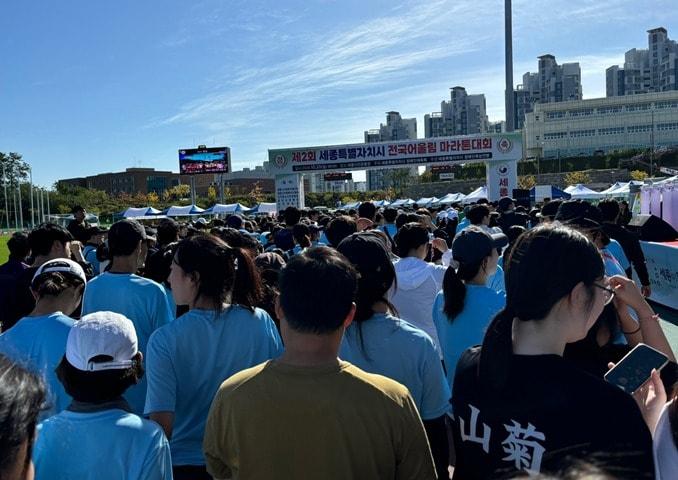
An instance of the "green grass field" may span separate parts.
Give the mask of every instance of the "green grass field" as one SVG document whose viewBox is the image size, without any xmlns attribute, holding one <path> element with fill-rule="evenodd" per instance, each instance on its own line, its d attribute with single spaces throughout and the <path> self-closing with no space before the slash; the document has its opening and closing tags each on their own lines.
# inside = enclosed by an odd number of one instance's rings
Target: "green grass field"
<svg viewBox="0 0 678 480">
<path fill-rule="evenodd" d="M 8 258 L 9 254 L 9 252 L 7 248 L 7 242 L 10 237 L 9 235 L 0 235 L 0 264 L 2 264 L 6 262 Z"/>
</svg>

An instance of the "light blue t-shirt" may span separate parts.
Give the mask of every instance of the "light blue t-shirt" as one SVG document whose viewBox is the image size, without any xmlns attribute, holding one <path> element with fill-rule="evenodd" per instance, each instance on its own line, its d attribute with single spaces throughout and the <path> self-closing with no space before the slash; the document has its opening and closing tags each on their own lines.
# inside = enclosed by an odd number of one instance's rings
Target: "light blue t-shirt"
<svg viewBox="0 0 678 480">
<path fill-rule="evenodd" d="M 339 357 L 370 373 L 380 374 L 397 381 L 408 388 L 423 420 L 430 420 L 440 417 L 450 410 L 450 390 L 445 377 L 439 355 L 430 337 L 422 330 L 401 319 L 385 314 L 376 314 L 359 325 L 355 322 L 346 329 L 339 352 Z"/>
<path fill-rule="evenodd" d="M 622 247 L 616 239 L 610 239 L 610 243 L 605 247 L 617 260 L 620 264 L 624 270 L 627 270 L 631 265 Z"/>
<path fill-rule="evenodd" d="M 232 306 L 218 314 L 213 310 L 194 309 L 152 334 L 148 346 L 146 368 L 148 380 L 148 391 L 144 410 L 146 414 L 157 412 L 174 412 L 175 416 L 171 441 L 173 465 L 205 465 L 202 447 L 205 425 L 211 403 L 221 383 L 235 373 L 281 355 L 283 349 L 281 339 L 271 317 L 264 311 L 257 308 L 254 313 L 240 306 Z"/>
<path fill-rule="evenodd" d="M 397 228 L 395 224 L 391 223 L 387 223 L 379 227 L 379 231 L 380 230 L 388 234 L 392 240 L 393 240 L 397 232 Z"/>
<path fill-rule="evenodd" d="M 505 295 L 505 287 L 504 270 L 498 263 L 496 272 L 492 276 L 488 277 L 486 285 L 493 290 L 498 293 Z"/>
<path fill-rule="evenodd" d="M 156 423 L 119 409 L 110 409 L 98 412 L 88 413 L 73 412 L 66 410 L 40 424 L 33 454 L 36 480 L 138 480 L 172 480 L 172 468 L 169 444 L 162 430 Z"/>
<path fill-rule="evenodd" d="M 444 294 L 442 290 L 436 297 L 433 308 L 433 319 L 436 326 L 444 359 L 448 383 L 452 387 L 457 363 L 463 352 L 468 348 L 482 343 L 486 329 L 494 317 L 505 305 L 505 296 L 485 286 L 473 285 L 466 285 L 466 294 L 462 311 L 451 322 L 443 311 L 444 303 Z"/>
<path fill-rule="evenodd" d="M 470 222 L 468 218 L 465 218 L 459 222 L 457 226 L 456 231 L 455 233 L 458 234 L 463 230 L 470 225 Z"/>
<path fill-rule="evenodd" d="M 132 274 L 126 274 L 105 272 L 89 281 L 85 289 L 82 310 L 83 315 L 99 311 L 111 311 L 124 315 L 133 322 L 138 339 L 139 349 L 145 357 L 148 340 L 154 331 L 173 320 L 175 314 L 171 307 L 164 287 L 154 281 Z M 142 414 L 146 395 L 146 375 L 140 383 L 128 389 L 124 396 L 129 403 L 134 413 Z"/>
<path fill-rule="evenodd" d="M 66 392 L 56 376 L 55 369 L 64 355 L 69 332 L 74 320 L 60 312 L 56 312 L 48 315 L 22 318 L 15 326 L 0 335 L 0 352 L 12 359 L 22 363 L 43 377 L 48 388 L 48 410 L 41 414 L 41 420 L 58 413 L 67 408 L 72 399 Z"/>
<path fill-rule="evenodd" d="M 97 247 L 90 245 L 86 245 L 83 249 L 82 254 L 85 261 L 89 263 L 92 267 L 93 272 L 94 276 L 99 275 L 100 273 L 100 263 L 96 256 Z"/>
</svg>

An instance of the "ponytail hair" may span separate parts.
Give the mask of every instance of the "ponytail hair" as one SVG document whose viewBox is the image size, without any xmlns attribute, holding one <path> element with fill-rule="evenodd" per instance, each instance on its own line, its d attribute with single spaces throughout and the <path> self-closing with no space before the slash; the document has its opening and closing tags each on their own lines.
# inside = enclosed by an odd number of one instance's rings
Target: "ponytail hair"
<svg viewBox="0 0 678 480">
<path fill-rule="evenodd" d="M 593 299 L 593 282 L 603 277 L 604 269 L 602 258 L 595 245 L 582 234 L 571 228 L 555 223 L 536 227 L 520 236 L 505 261 L 506 307 L 496 315 L 487 330 L 483 341 L 479 366 L 479 378 L 483 386 L 493 392 L 504 388 L 509 378 L 512 349 L 512 329 L 514 321 L 538 321 L 544 319 L 555 305 L 580 282 L 587 286 Z"/>
<path fill-rule="evenodd" d="M 31 284 L 31 289 L 37 294 L 38 298 L 42 298 L 46 296 L 57 296 L 59 295 L 69 288 L 84 285 L 84 282 L 77 276 L 63 272 L 50 271 L 50 272 L 43 273 L 35 278 Z"/>
<path fill-rule="evenodd" d="M 451 323 L 459 313 L 463 310 L 467 288 L 464 282 L 473 279 L 478 273 L 482 265 L 482 259 L 481 262 L 473 263 L 460 263 L 458 271 L 451 267 L 446 270 L 443 281 L 443 292 L 444 302 L 443 311 Z"/>
<path fill-rule="evenodd" d="M 221 311 L 224 303 L 237 304 L 253 311 L 261 298 L 262 293 L 261 278 L 250 256 L 242 248 L 232 248 L 221 239 L 210 234 L 201 234 L 182 240 L 178 245 L 174 260 L 181 269 L 188 275 L 196 275 L 199 279 L 199 287 L 195 298 L 204 297 L 212 301 L 216 310 Z"/>
</svg>

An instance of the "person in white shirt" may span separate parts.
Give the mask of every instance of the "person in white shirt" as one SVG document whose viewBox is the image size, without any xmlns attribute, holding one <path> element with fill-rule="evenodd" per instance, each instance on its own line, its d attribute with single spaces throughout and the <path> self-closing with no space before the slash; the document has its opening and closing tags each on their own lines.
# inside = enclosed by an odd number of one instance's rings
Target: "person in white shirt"
<svg viewBox="0 0 678 480">
<path fill-rule="evenodd" d="M 400 317 L 426 332 L 432 339 L 440 353 L 440 344 L 432 316 L 432 310 L 435 297 L 442 287 L 444 276 L 452 258 L 452 253 L 444 239 L 437 239 L 430 240 L 429 233 L 425 226 L 420 223 L 412 222 L 404 225 L 398 232 L 395 239 L 397 246 L 397 252 L 401 259 L 394 263 L 397 279 L 395 293 L 391 296 L 391 301 L 399 313 Z M 443 253 L 441 266 L 426 261 L 432 247 Z"/>
</svg>

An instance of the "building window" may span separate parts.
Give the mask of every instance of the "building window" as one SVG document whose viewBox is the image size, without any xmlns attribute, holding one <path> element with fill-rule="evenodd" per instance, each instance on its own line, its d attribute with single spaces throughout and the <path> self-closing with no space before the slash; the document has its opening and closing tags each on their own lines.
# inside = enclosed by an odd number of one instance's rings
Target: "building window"
<svg viewBox="0 0 678 480">
<path fill-rule="evenodd" d="M 608 128 L 598 129 L 598 135 L 612 135 L 623 134 L 625 129 L 624 127 L 611 127 L 613 128 Z"/>
<path fill-rule="evenodd" d="M 593 109 L 581 109 L 577 110 L 570 110 L 569 112 L 569 116 L 573 117 L 588 116 L 593 114 Z"/>
<path fill-rule="evenodd" d="M 633 125 L 635 126 L 630 126 L 627 128 L 627 132 L 630 133 L 639 133 L 650 132 L 652 129 L 652 125 Z"/>
<path fill-rule="evenodd" d="M 642 111 L 650 109 L 651 104 L 649 103 L 644 103 L 646 104 L 627 105 L 626 107 L 626 111 L 629 112 L 638 111 Z"/>
<path fill-rule="evenodd" d="M 595 129 L 590 129 L 586 130 L 579 130 L 571 131 L 570 133 L 570 137 L 573 138 L 584 137 L 588 137 L 595 136 Z"/>
<path fill-rule="evenodd" d="M 546 114 L 546 118 L 549 119 L 556 119 L 565 117 L 565 111 L 553 111 L 551 112 L 547 112 Z"/>
</svg>

